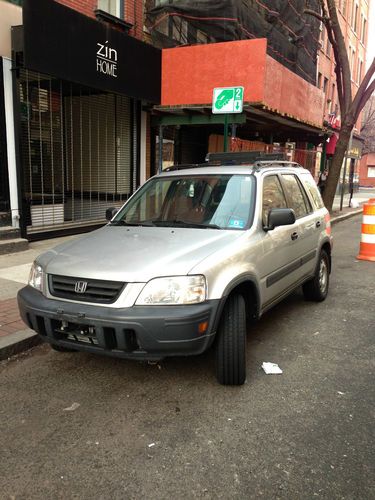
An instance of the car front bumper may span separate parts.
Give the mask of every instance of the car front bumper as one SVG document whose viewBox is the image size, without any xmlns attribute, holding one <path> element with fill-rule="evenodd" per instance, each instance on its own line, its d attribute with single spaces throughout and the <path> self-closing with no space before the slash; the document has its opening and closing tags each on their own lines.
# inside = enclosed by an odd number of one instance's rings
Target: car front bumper
<svg viewBox="0 0 375 500">
<path fill-rule="evenodd" d="M 34 288 L 27 286 L 18 292 L 18 303 L 22 319 L 48 343 L 67 348 L 123 358 L 145 360 L 158 360 L 168 356 L 194 355 L 202 353 L 211 345 L 216 331 L 220 300 L 210 300 L 201 304 L 180 306 L 136 306 L 118 309 L 46 298 Z M 199 330 L 206 321 L 208 326 L 202 335 Z"/>
</svg>

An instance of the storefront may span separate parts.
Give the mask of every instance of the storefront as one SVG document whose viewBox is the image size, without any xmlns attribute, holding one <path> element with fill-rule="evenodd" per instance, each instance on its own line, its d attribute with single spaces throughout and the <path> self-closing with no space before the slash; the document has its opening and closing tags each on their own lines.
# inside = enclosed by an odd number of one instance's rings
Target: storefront
<svg viewBox="0 0 375 500">
<path fill-rule="evenodd" d="M 121 205 L 134 191 L 140 182 L 143 141 L 145 135 L 141 130 L 143 105 L 160 104 L 161 60 L 160 51 L 119 31 L 56 3 L 45 0 L 35 2 L 25 0 L 23 12 L 23 26 L 14 28 L 12 37 L 13 51 L 15 127 L 18 147 L 19 198 L 21 202 L 21 229 L 27 238 L 44 237 L 57 231 L 82 231 L 83 227 L 103 223 L 106 208 Z"/>
</svg>

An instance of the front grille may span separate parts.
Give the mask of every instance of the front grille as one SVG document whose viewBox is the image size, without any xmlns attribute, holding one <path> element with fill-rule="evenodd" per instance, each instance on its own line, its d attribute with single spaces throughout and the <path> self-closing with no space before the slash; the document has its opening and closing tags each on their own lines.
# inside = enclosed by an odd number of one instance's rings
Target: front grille
<svg viewBox="0 0 375 500">
<path fill-rule="evenodd" d="M 78 301 L 108 304 L 115 302 L 126 284 L 122 282 L 101 280 L 54 275 L 49 275 L 49 288 L 51 295 L 62 298 Z M 81 284 L 77 287 L 77 283 Z"/>
</svg>

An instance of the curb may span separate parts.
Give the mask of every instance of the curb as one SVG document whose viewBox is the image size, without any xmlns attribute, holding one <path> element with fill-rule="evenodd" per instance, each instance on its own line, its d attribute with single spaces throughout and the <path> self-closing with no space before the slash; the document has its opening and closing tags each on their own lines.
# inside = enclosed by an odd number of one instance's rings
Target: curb
<svg viewBox="0 0 375 500">
<path fill-rule="evenodd" d="M 363 212 L 363 207 L 360 208 L 354 211 L 341 215 L 336 216 L 331 219 L 331 224 L 333 225 L 337 223 L 345 220 L 360 214 Z"/>
<path fill-rule="evenodd" d="M 6 336 L 4 337 L 0 337 L 0 361 L 20 353 L 33 347 L 41 343 L 42 342 L 38 334 L 37 334 L 32 330 L 28 329 L 26 330 L 22 330 Z"/>
</svg>

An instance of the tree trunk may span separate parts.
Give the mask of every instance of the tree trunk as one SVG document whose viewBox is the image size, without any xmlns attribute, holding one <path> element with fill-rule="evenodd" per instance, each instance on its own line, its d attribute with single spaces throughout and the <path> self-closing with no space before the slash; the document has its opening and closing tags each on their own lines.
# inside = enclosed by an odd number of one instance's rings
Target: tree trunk
<svg viewBox="0 0 375 500">
<path fill-rule="evenodd" d="M 340 176 L 341 169 L 345 155 L 346 151 L 349 146 L 351 132 L 353 127 L 347 126 L 342 126 L 331 165 L 330 166 L 329 174 L 327 180 L 326 186 L 324 191 L 323 198 L 325 204 L 328 210 L 331 212 L 338 183 Z"/>
</svg>

